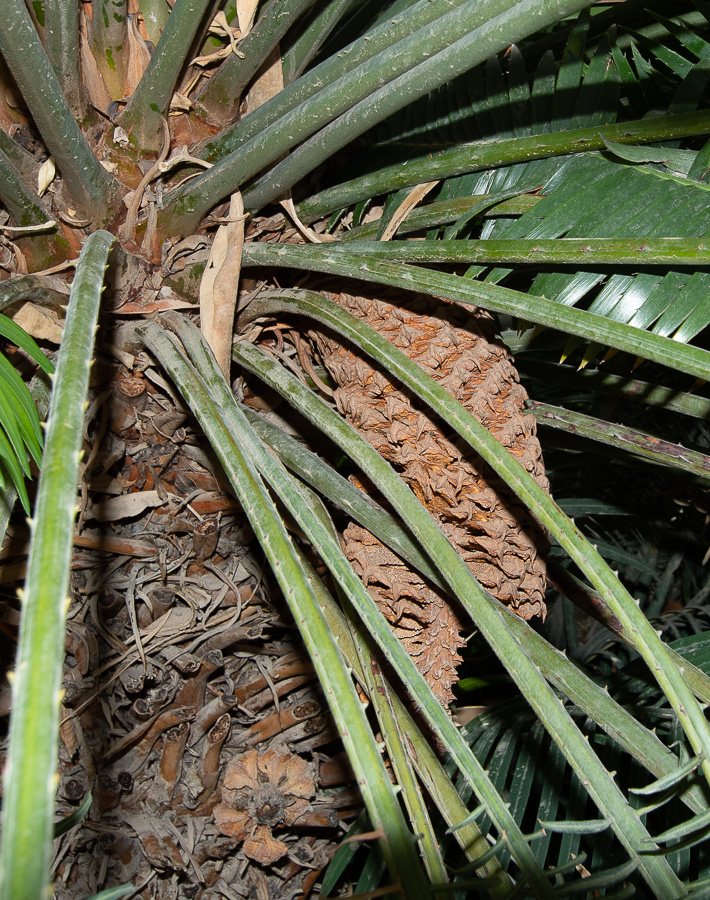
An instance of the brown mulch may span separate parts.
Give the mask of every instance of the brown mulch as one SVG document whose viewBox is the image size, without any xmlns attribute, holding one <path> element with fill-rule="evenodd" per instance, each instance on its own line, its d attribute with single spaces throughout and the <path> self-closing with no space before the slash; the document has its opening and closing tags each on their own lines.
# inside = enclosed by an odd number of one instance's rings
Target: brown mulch
<svg viewBox="0 0 710 900">
<path fill-rule="evenodd" d="M 67 628 L 57 816 L 74 812 L 90 791 L 93 799 L 85 819 L 55 843 L 53 874 L 58 900 L 84 898 L 112 886 L 132 882 L 142 898 L 301 898 L 318 896 L 320 880 L 361 800 L 309 661 L 284 602 L 273 587 L 242 510 L 226 489 L 199 433 L 160 374 L 138 356 L 132 368 L 105 357 L 97 365 L 87 418 L 85 449 Z M 7 599 L 23 577 L 27 532 L 20 517 L 15 518 L 0 554 L 0 588 Z M 17 612 L 8 607 L 3 630 L 8 665 L 16 638 Z M 0 704 L 7 715 L 9 691 L 0 689 Z"/>
</svg>

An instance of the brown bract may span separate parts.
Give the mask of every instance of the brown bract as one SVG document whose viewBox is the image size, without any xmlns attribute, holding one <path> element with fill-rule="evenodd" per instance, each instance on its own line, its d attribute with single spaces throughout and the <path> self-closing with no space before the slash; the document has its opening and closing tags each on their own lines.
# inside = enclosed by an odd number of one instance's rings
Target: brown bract
<svg viewBox="0 0 710 900">
<path fill-rule="evenodd" d="M 444 530 L 483 587 L 525 619 L 544 614 L 546 535 L 490 468 L 442 423 L 431 418 L 415 400 L 384 373 L 331 337 L 318 334 L 315 338 L 325 364 L 339 386 L 334 395 L 339 410 L 396 469 Z M 421 366 L 486 427 L 546 489 L 547 483 L 533 416 L 525 413 L 524 405 L 527 398 L 507 349 L 495 336 L 492 318 L 484 311 L 428 298 L 397 295 L 394 302 L 339 293 L 331 298 L 379 332 Z M 378 540 L 358 525 L 350 524 L 343 535 L 346 553 L 443 705 L 452 700 L 463 627 L 448 598 L 430 586 Z"/>
<path fill-rule="evenodd" d="M 272 865 L 288 852 L 287 844 L 273 837 L 272 830 L 296 823 L 299 818 L 311 810 L 310 798 L 315 794 L 314 778 L 311 766 L 300 757 L 282 748 L 272 748 L 262 751 L 254 750 L 232 758 L 226 769 L 222 786 L 222 802 L 214 809 L 215 821 L 221 833 L 244 842 L 244 852 L 252 859 L 264 865 Z"/>
</svg>

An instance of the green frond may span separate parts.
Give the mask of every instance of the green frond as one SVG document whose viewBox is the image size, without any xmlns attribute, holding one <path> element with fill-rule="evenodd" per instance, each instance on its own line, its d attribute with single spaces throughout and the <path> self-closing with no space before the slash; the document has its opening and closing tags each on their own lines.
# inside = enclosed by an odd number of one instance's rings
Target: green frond
<svg viewBox="0 0 710 900">
<path fill-rule="evenodd" d="M 323 896 L 349 882 L 358 895 L 397 881 L 407 897 L 632 896 L 671 900 L 710 897 L 708 782 L 710 775 L 710 632 L 708 550 L 710 311 L 710 4 L 579 0 L 269 0 L 256 6 L 253 29 L 237 34 L 237 7 L 196 0 L 122 2 L 93 1 L 87 21 L 77 2 L 7 0 L 7 24 L 0 32 L 0 193 L 2 241 L 19 272 L 54 266 L 84 242 L 67 313 L 44 459 L 38 407 L 47 407 L 49 362 L 36 342 L 1 314 L 0 336 L 41 367 L 29 391 L 10 357 L 0 356 L 0 530 L 3 534 L 17 496 L 29 512 L 28 476 L 41 469 L 19 649 L 4 800 L 1 899 L 36 900 L 45 891 L 52 834 L 74 825 L 81 815 L 54 825 L 52 775 L 56 762 L 57 698 L 78 458 L 99 296 L 112 234 L 83 231 L 125 217 L 124 191 L 134 190 L 128 251 L 151 258 L 154 279 L 165 276 L 176 235 L 204 244 L 226 198 L 241 191 L 252 229 L 241 262 L 269 281 L 278 269 L 299 289 L 263 290 L 241 319 L 272 315 L 319 323 L 366 354 L 497 474 L 550 533 L 548 621 L 533 628 L 491 598 L 397 472 L 303 380 L 248 342 L 237 341 L 232 356 L 244 377 L 258 379 L 282 396 L 284 416 L 308 422 L 309 445 L 238 403 L 192 323 L 175 313 L 138 324 L 138 335 L 178 388 L 215 450 L 296 619 L 355 769 L 366 807 L 349 836 L 377 831 L 379 841 L 343 844 L 321 882 Z M 552 492 L 550 496 L 450 394 L 380 335 L 300 283 L 310 272 L 328 276 L 347 292 L 352 281 L 442 299 L 494 315 L 532 397 Z M 338 532 L 347 520 L 358 522 L 461 607 L 470 627 L 455 714 L 480 703 L 483 712 L 458 729 L 398 640 L 343 553 Z M 15 275 L 0 283 L 0 309 L 28 300 L 64 305 L 63 287 L 39 274 Z M 292 191 L 301 221 L 336 238 L 321 245 L 270 242 L 283 223 L 268 207 Z M 36 188 L 39 159 L 13 140 L 9 123 L 21 117 L 58 164 L 52 192 Z M 284 87 L 261 103 L 249 91 L 266 62 Z M 187 254 L 188 269 L 170 281 L 181 293 L 199 282 L 205 262 Z M 357 468 L 379 493 L 361 492 L 346 477 Z M 302 551 L 305 543 L 329 573 L 321 580 Z M 274 495 L 298 527 L 298 541 L 288 534 Z M 418 187 L 420 203 L 399 222 L 403 204 Z M 169 156 L 185 143 L 192 152 L 173 170 Z M 108 900 L 134 891 L 123 884 L 93 898 Z M 365 715 L 354 684 L 370 697 L 372 720 Z M 232 31 L 211 28 L 220 8 Z M 129 37 L 140 45 L 142 63 L 128 55 Z M 384 746 L 397 780 L 395 788 L 381 759 Z M 428 731 L 434 731 L 446 755 L 434 753 Z M 25 104 L 16 114 L 8 89 Z"/>
</svg>

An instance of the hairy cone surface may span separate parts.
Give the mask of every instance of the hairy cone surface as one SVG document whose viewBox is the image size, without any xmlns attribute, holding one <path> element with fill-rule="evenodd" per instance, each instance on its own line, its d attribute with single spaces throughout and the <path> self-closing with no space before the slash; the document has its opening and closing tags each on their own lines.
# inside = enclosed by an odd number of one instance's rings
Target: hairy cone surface
<svg viewBox="0 0 710 900">
<path fill-rule="evenodd" d="M 492 594 L 525 619 L 545 614 L 545 554 L 547 543 L 545 533 L 481 459 L 468 446 L 443 430 L 440 422 L 432 420 L 398 385 L 330 336 L 314 335 L 324 362 L 338 386 L 334 395 L 339 410 L 401 475 L 439 523 L 480 583 Z M 523 412 L 526 395 L 506 348 L 495 339 L 492 317 L 482 311 L 424 297 L 404 298 L 406 308 L 379 299 L 331 294 L 333 300 L 372 326 L 431 375 L 468 410 L 547 488 L 547 483 L 533 416 Z M 350 524 L 344 534 L 345 551 L 377 603 L 444 706 L 454 698 L 450 688 L 457 679 L 462 626 L 448 599 L 427 583 L 360 525 Z"/>
</svg>

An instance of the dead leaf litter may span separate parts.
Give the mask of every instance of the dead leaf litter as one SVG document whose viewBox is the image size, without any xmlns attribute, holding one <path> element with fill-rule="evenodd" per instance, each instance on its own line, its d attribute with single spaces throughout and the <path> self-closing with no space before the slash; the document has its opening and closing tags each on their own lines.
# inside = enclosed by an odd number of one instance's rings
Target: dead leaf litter
<svg viewBox="0 0 710 900">
<path fill-rule="evenodd" d="M 243 512 L 226 488 L 188 417 L 139 358 L 131 371 L 113 361 L 98 362 L 87 420 L 80 516 L 73 558 L 59 752 L 58 819 L 72 814 L 91 792 L 92 804 L 84 820 L 55 842 L 53 873 L 56 900 L 83 898 L 115 885 L 132 883 L 142 898 L 303 897 L 310 895 L 343 837 L 341 822 L 359 811 L 360 801 L 314 672 L 286 609 L 270 604 L 267 574 Z M 0 555 L 0 582 L 9 614 L 3 616 L 3 653 L 10 666 L 17 635 L 17 618 L 9 602 L 23 574 L 28 532 L 19 517 L 9 530 Z M 10 713 L 9 684 L 0 685 L 1 715 Z"/>
</svg>

